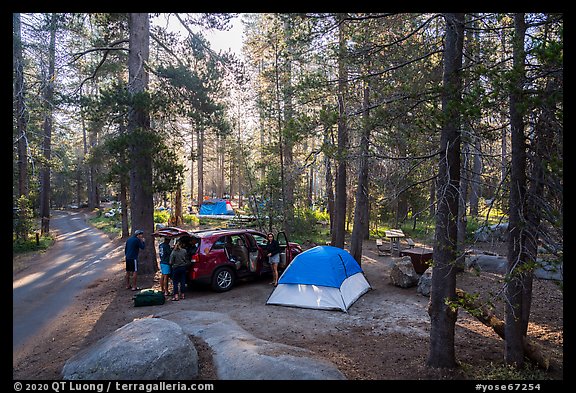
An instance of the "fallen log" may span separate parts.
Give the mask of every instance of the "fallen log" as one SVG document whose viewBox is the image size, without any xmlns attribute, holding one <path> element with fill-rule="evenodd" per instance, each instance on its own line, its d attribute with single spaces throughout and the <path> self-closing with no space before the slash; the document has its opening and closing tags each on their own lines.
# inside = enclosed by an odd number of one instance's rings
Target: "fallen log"
<svg viewBox="0 0 576 393">
<path fill-rule="evenodd" d="M 461 300 L 460 305 L 471 315 L 475 317 L 486 326 L 491 327 L 498 336 L 505 340 L 505 323 L 500 319 L 489 309 L 463 290 L 456 288 L 456 296 Z M 523 344 L 524 353 L 529 360 L 540 367 L 546 370 L 558 369 L 559 365 L 550 358 L 550 356 L 546 355 L 541 345 L 528 337 L 524 337 Z"/>
</svg>

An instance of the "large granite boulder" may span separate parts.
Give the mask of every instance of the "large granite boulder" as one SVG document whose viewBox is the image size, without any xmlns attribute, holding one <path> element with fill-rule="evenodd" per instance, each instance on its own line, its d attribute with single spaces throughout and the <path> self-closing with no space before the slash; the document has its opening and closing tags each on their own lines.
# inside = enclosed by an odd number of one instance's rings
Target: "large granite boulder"
<svg viewBox="0 0 576 393">
<path fill-rule="evenodd" d="M 64 366 L 62 372 L 63 379 L 68 380 L 182 380 L 193 379 L 198 376 L 198 355 L 193 343 L 188 336 L 177 323 L 163 319 L 151 318 L 137 319 L 118 329 L 110 335 L 103 338 L 93 345 L 81 351 L 67 361 Z"/>
<path fill-rule="evenodd" d="M 241 327 L 227 314 L 207 311 L 183 311 L 176 313 L 166 312 L 159 313 L 161 317 L 169 319 L 177 323 L 189 334 L 200 338 L 212 349 L 214 362 L 219 380 L 345 380 L 346 378 L 333 363 L 320 358 L 308 349 L 265 340 L 256 337 Z"/>
<path fill-rule="evenodd" d="M 417 292 L 424 296 L 429 297 L 430 295 L 432 282 L 432 278 L 433 268 L 429 266 L 419 279 L 418 283 Z"/>
<path fill-rule="evenodd" d="M 390 280 L 392 284 L 404 288 L 408 288 L 417 285 L 420 277 L 416 272 L 409 256 L 405 256 L 397 260 L 395 260 L 392 266 L 390 273 Z"/>
</svg>

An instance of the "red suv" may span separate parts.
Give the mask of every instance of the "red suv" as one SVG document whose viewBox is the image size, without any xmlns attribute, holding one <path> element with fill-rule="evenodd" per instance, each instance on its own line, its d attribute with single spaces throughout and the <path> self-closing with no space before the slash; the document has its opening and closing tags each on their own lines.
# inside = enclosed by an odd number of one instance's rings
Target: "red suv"
<svg viewBox="0 0 576 393">
<path fill-rule="evenodd" d="M 251 229 L 219 229 L 195 231 L 188 231 L 175 227 L 166 227 L 156 231 L 153 236 L 174 239 L 182 238 L 189 246 L 193 263 L 188 273 L 188 281 L 209 284 L 216 292 L 222 292 L 232 289 L 237 279 L 264 275 L 272 272 L 264 247 L 267 241 L 265 233 Z M 281 271 L 287 267 L 296 255 L 303 251 L 298 243 L 289 242 L 284 232 L 279 232 L 276 237 L 281 247 L 279 270 Z"/>
</svg>

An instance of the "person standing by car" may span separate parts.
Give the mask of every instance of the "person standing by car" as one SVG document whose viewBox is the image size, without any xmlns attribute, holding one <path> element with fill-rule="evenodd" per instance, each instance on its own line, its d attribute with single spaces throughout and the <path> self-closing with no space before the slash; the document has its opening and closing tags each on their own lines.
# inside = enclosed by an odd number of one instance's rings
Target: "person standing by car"
<svg viewBox="0 0 576 393">
<path fill-rule="evenodd" d="M 126 242 L 125 247 L 126 279 L 126 289 L 130 289 L 134 291 L 142 289 L 137 286 L 138 257 L 140 249 L 144 249 L 145 247 L 144 231 L 139 229 L 134 232 L 133 236 L 129 237 Z"/>
<path fill-rule="evenodd" d="M 161 275 L 160 282 L 161 290 L 165 296 L 169 296 L 169 279 L 171 272 L 171 267 L 169 263 L 169 259 L 172 251 L 172 247 L 170 245 L 170 239 L 167 237 L 165 237 L 163 242 L 159 246 L 160 265 Z"/>
<path fill-rule="evenodd" d="M 169 258 L 169 263 L 172 269 L 173 291 L 174 296 L 173 296 L 172 300 L 177 301 L 186 298 L 184 294 L 186 282 L 186 274 L 187 268 L 190 263 L 188 253 L 181 241 L 179 240 L 172 251 Z"/>
<path fill-rule="evenodd" d="M 185 249 L 186 249 L 188 257 L 191 262 L 192 255 L 196 254 L 197 248 L 197 240 L 191 237 L 187 236 L 184 236 L 179 239 L 180 243 L 181 241 L 181 247 Z"/>
<path fill-rule="evenodd" d="M 274 237 L 273 233 L 267 233 L 267 243 L 266 247 L 267 255 L 269 259 L 269 264 L 271 265 L 273 274 L 273 282 L 269 283 L 276 287 L 278 283 L 279 276 L 278 271 L 278 267 L 280 260 L 280 247 L 278 241 Z"/>
</svg>

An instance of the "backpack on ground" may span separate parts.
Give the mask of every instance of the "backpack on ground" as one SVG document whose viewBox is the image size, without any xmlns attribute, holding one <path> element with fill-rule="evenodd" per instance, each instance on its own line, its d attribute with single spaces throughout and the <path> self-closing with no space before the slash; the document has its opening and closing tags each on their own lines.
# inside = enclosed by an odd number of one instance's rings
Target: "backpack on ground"
<svg viewBox="0 0 576 393">
<path fill-rule="evenodd" d="M 162 291 L 156 290 L 150 288 L 148 289 L 143 289 L 133 297 L 135 307 L 144 306 L 161 305 L 165 303 L 165 297 Z"/>
</svg>

